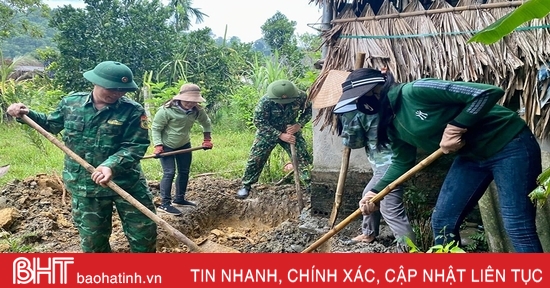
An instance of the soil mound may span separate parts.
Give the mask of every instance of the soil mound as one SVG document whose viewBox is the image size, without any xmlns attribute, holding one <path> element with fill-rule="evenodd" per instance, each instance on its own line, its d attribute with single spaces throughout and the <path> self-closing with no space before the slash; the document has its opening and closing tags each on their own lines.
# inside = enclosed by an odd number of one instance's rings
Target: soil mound
<svg viewBox="0 0 550 288">
<path fill-rule="evenodd" d="M 292 253 L 301 252 L 328 231 L 327 223 L 328 219 L 311 216 L 308 209 L 310 196 L 306 191 L 302 191 L 306 199 L 306 208 L 299 214 L 294 185 L 254 185 L 250 197 L 245 200 L 234 199 L 234 194 L 240 187 L 240 181 L 218 178 L 210 176 L 192 178 L 188 186 L 187 199 L 196 203 L 197 207 L 182 207 L 183 216 L 172 216 L 159 211 L 158 215 L 172 226 L 198 244 L 208 240 L 243 252 L 280 253 Z M 13 251 L 13 239 L 17 239 L 17 245 L 25 245 L 38 252 L 80 252 L 78 233 L 72 222 L 70 194 L 64 190 L 62 181 L 58 175 L 41 174 L 22 180 L 15 180 L 0 188 L 0 245 L 0 251 Z M 388 252 L 394 250 L 393 237 L 385 225 L 381 226 L 381 234 L 375 243 L 348 245 L 348 239 L 361 233 L 359 218 L 334 236 L 324 245 L 317 250 L 324 252 Z M 157 251 L 168 253 L 188 252 L 188 248 L 159 227 Z M 110 241 L 114 252 L 129 252 L 129 246 L 122 230 L 120 220 L 115 212 L 113 220 L 113 233 Z M 159 182 L 149 182 L 149 186 L 155 198 L 155 204 L 160 205 Z"/>
</svg>

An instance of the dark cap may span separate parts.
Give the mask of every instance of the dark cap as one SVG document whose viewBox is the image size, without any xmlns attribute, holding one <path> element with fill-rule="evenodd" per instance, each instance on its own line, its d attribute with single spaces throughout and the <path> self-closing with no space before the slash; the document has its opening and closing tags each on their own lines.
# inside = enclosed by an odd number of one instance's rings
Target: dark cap
<svg viewBox="0 0 550 288">
<path fill-rule="evenodd" d="M 376 85 L 385 83 L 385 78 L 381 71 L 369 68 L 360 68 L 350 73 L 342 85 L 342 89 L 343 93 L 335 107 L 332 113 L 344 113 L 350 110 L 350 104 L 373 89 Z"/>
</svg>

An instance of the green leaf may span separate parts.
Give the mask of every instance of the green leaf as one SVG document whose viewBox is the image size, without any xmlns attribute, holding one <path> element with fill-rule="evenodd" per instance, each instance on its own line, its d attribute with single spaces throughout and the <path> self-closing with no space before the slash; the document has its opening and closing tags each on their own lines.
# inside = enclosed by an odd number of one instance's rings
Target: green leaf
<svg viewBox="0 0 550 288">
<path fill-rule="evenodd" d="M 545 186 L 549 186 L 550 182 L 550 168 L 547 168 L 538 176 L 537 181 L 539 184 L 540 185 Z"/>
<path fill-rule="evenodd" d="M 510 13 L 504 16 L 492 24 L 477 33 L 471 38 L 467 42 L 477 42 L 489 45 L 496 42 L 513 31 L 515 29 L 524 23 L 533 19 L 545 17 L 550 11 L 550 5 L 548 0 L 529 0 Z"/>
<path fill-rule="evenodd" d="M 539 206 L 543 206 L 546 202 L 547 199 L 550 194 L 550 190 L 546 189 L 542 186 L 539 186 L 536 188 L 528 195 L 532 202 L 533 201 L 537 201 L 539 205 Z"/>
<path fill-rule="evenodd" d="M 450 253 L 466 253 L 463 249 L 458 246 L 456 246 L 450 249 Z"/>
</svg>

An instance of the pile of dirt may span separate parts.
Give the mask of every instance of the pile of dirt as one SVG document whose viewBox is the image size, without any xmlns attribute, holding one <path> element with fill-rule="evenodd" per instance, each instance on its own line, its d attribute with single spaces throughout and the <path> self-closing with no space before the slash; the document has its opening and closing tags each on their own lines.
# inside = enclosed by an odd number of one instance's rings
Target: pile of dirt
<svg viewBox="0 0 550 288">
<path fill-rule="evenodd" d="M 234 199 L 234 194 L 240 187 L 240 181 L 205 176 L 191 179 L 188 186 L 187 199 L 196 203 L 197 207 L 182 208 L 183 216 L 173 216 L 158 211 L 159 216 L 196 243 L 200 244 L 208 240 L 244 252 L 294 253 L 302 251 L 329 230 L 327 226 L 328 219 L 311 216 L 308 209 L 309 201 L 306 202 L 306 208 L 299 214 L 294 185 L 254 185 L 250 197 L 245 200 Z M 41 174 L 22 180 L 15 180 L 0 189 L 0 232 L 0 238 L 18 239 L 20 245 L 30 245 L 37 252 L 80 252 L 78 231 L 72 224 L 70 196 L 65 194 L 61 179 L 56 175 Z M 349 245 L 348 240 L 361 232 L 359 218 L 330 239 L 318 250 L 324 252 L 388 252 L 394 249 L 392 236 L 386 226 L 382 225 L 379 240 L 372 244 L 361 244 Z M 157 247 L 158 252 L 173 253 L 188 252 L 188 248 L 159 227 Z M 113 220 L 113 231 L 110 241 L 114 252 L 129 252 L 129 247 L 122 230 L 120 220 L 116 214 Z M 160 205 L 159 182 L 150 182 L 149 186 L 154 196 L 155 204 Z M 0 245 L 0 252 L 10 250 L 9 244 Z M 303 191 L 306 200 L 311 196 Z"/>
</svg>

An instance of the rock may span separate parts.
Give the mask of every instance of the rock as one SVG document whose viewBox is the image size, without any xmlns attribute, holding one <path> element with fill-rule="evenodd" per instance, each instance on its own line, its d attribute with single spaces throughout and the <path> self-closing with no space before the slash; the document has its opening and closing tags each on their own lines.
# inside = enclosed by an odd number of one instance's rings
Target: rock
<svg viewBox="0 0 550 288">
<path fill-rule="evenodd" d="M 291 246 L 290 246 L 292 250 L 296 252 L 300 252 L 304 250 L 304 247 L 301 245 L 292 244 Z"/>
<path fill-rule="evenodd" d="M 10 226 L 11 226 L 18 216 L 18 211 L 14 208 L 5 208 L 0 210 L 0 229 L 7 230 L 8 230 Z"/>
<path fill-rule="evenodd" d="M 214 230 L 209 231 L 217 237 L 221 237 L 225 236 L 225 233 L 222 231 L 218 229 L 212 229 Z"/>
<path fill-rule="evenodd" d="M 0 209 L 7 208 L 8 206 L 7 201 L 7 197 L 3 196 L 1 197 L 0 198 Z"/>
<path fill-rule="evenodd" d="M 11 247 L 7 244 L 4 244 L 0 243 L 0 253 L 7 252 L 9 252 L 10 248 Z"/>
<path fill-rule="evenodd" d="M 57 222 L 60 226 L 65 227 L 71 227 L 73 226 L 71 222 L 70 223 L 67 219 L 66 220 L 62 214 L 58 214 L 57 217 Z"/>
</svg>

